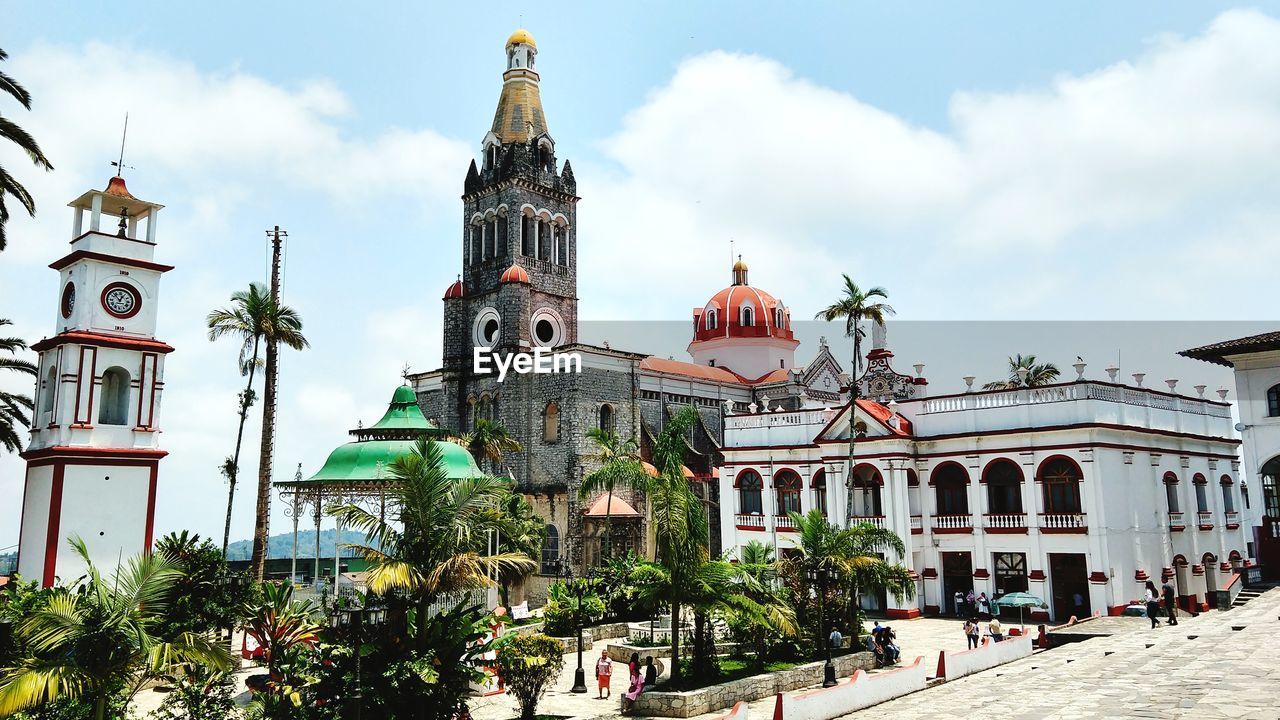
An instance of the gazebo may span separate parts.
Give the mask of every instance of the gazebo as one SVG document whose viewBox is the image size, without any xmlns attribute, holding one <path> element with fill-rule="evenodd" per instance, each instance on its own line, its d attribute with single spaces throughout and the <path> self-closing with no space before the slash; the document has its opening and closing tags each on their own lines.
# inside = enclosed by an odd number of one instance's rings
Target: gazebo
<svg viewBox="0 0 1280 720">
<path fill-rule="evenodd" d="M 320 578 L 320 531 L 325 507 L 339 502 L 354 502 L 385 516 L 386 509 L 385 488 L 394 480 L 387 469 L 398 458 L 411 452 L 416 441 L 423 437 L 439 440 L 444 463 L 450 479 L 463 479 L 482 475 L 470 453 L 462 446 L 446 440 L 446 433 L 425 417 L 418 405 L 415 393 L 411 387 L 402 385 L 395 390 L 387 411 L 377 423 L 368 427 L 358 427 L 348 432 L 356 439 L 334 449 L 318 472 L 304 481 L 300 464 L 295 479 L 274 483 L 281 498 L 287 503 L 286 512 L 293 522 L 293 540 L 291 580 L 297 577 L 298 537 L 299 520 L 309 512 L 314 519 L 316 534 L 314 577 Z M 342 527 L 338 524 L 338 547 L 335 551 L 333 577 L 340 576 L 341 533 Z"/>
</svg>

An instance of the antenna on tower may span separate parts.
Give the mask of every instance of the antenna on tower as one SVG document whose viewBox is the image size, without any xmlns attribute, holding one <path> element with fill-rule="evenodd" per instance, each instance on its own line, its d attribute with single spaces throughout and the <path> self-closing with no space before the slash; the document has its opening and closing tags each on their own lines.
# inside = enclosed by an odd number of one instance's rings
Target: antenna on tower
<svg viewBox="0 0 1280 720">
<path fill-rule="evenodd" d="M 127 166 L 123 164 L 123 158 L 125 147 L 129 114 L 126 112 L 123 129 L 119 157 L 118 161 L 111 162 L 112 166 L 117 168 L 116 176 L 121 177 L 124 168 L 133 169 L 137 169 L 131 166 Z"/>
</svg>

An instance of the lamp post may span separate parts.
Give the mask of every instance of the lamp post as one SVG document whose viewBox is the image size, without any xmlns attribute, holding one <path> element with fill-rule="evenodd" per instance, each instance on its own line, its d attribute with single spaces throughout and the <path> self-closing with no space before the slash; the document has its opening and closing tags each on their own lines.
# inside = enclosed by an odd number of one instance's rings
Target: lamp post
<svg viewBox="0 0 1280 720">
<path fill-rule="evenodd" d="M 828 587 L 829 573 L 825 567 L 807 569 L 806 574 L 809 581 L 817 585 L 818 591 L 819 615 L 819 630 L 817 634 L 818 639 L 824 649 L 825 658 L 823 688 L 837 685 L 834 665 L 831 652 L 831 644 L 828 638 L 824 637 L 823 633 L 826 627 L 825 602 L 825 595 Z"/>
<path fill-rule="evenodd" d="M 248 578 L 242 574 L 229 574 L 223 577 L 222 582 L 227 589 L 232 601 L 238 605 L 243 594 L 242 592 L 249 583 Z M 235 654 L 234 636 L 236 624 L 236 620 L 233 616 L 229 621 L 228 630 L 228 640 L 230 653 Z"/>
<path fill-rule="evenodd" d="M 353 707 L 352 716 L 355 720 L 361 720 L 363 707 L 361 668 L 361 649 L 365 627 L 376 627 L 382 624 L 385 619 L 386 611 L 381 607 L 355 606 L 357 607 L 335 607 L 330 617 L 331 628 L 340 629 L 350 629 L 353 638 L 355 662 L 355 688 L 351 698 Z"/>
<path fill-rule="evenodd" d="M 563 558 L 557 558 L 556 574 L 558 578 L 563 577 L 567 588 L 575 595 L 576 601 L 574 612 L 577 646 L 577 666 L 575 670 L 574 683 L 570 692 L 582 694 L 587 692 L 583 662 L 583 647 L 581 613 L 582 598 L 585 592 L 585 578 L 576 584 L 573 583 L 574 579 L 572 568 Z"/>
</svg>

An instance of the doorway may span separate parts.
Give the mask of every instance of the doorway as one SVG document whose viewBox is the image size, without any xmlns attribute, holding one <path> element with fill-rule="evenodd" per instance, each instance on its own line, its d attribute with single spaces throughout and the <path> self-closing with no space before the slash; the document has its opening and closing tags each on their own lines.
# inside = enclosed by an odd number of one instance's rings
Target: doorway
<svg viewBox="0 0 1280 720">
<path fill-rule="evenodd" d="M 966 595 L 973 589 L 971 552 L 942 552 L 942 581 L 943 591 L 942 606 L 948 609 L 952 615 L 958 614 L 960 609 L 956 607 L 954 595 L 958 591 Z"/>
<path fill-rule="evenodd" d="M 995 596 L 999 597 L 1014 592 L 1027 592 L 1029 587 L 1026 560 L 1026 555 L 1022 553 L 994 553 L 993 557 Z"/>
<path fill-rule="evenodd" d="M 1049 553 L 1050 580 L 1052 588 L 1052 599 L 1051 604 L 1055 620 L 1062 621 L 1074 615 L 1081 619 L 1091 614 L 1086 555 L 1077 553 Z"/>
</svg>

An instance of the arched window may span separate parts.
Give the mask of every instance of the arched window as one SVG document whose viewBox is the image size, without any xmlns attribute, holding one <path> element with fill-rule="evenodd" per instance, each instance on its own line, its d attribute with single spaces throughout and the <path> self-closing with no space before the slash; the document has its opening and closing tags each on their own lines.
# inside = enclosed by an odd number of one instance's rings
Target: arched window
<svg viewBox="0 0 1280 720">
<path fill-rule="evenodd" d="M 1198 473 L 1193 477 L 1193 484 L 1195 488 L 1197 507 L 1197 511 L 1201 513 L 1209 512 L 1209 505 L 1207 495 L 1207 479 L 1202 475 Z"/>
<path fill-rule="evenodd" d="M 41 391 L 41 405 L 40 409 L 42 414 L 52 412 L 54 407 L 54 403 L 57 386 L 57 370 L 56 366 L 51 365 L 48 369 L 43 387 Z"/>
<path fill-rule="evenodd" d="M 1241 484 L 1241 493 L 1242 503 L 1245 510 L 1249 510 L 1251 507 L 1247 484 L 1242 481 Z"/>
<path fill-rule="evenodd" d="M 814 474 L 811 481 L 811 486 L 813 498 L 813 507 L 819 510 L 825 518 L 828 512 L 826 474 L 825 469 L 819 469 Z"/>
<path fill-rule="evenodd" d="M 1173 513 L 1180 512 L 1180 508 L 1178 488 L 1179 480 L 1175 473 L 1170 472 L 1165 474 L 1163 481 L 1165 487 L 1168 512 Z"/>
<path fill-rule="evenodd" d="M 500 257 L 507 255 L 508 229 L 508 223 L 506 215 L 504 214 L 498 217 L 496 221 L 496 233 L 494 255 Z"/>
<path fill-rule="evenodd" d="M 715 330 L 718 326 L 718 314 L 715 309 L 711 309 L 706 312 L 705 327 L 708 330 Z"/>
<path fill-rule="evenodd" d="M 881 490 L 883 483 L 883 477 L 874 466 L 867 464 L 856 466 L 851 480 L 850 495 L 850 505 L 852 517 L 882 517 Z"/>
<path fill-rule="evenodd" d="M 748 469 L 738 473 L 737 482 L 739 501 L 739 514 L 763 515 L 762 490 L 763 484 L 760 475 L 754 471 Z"/>
<path fill-rule="evenodd" d="M 746 327 L 754 326 L 754 314 L 753 309 L 749 304 L 744 304 L 741 308 L 741 315 L 740 322 L 741 326 Z"/>
<path fill-rule="evenodd" d="M 802 482 L 800 478 L 795 472 L 788 470 L 782 470 L 775 473 L 774 477 L 776 500 L 776 514 L 780 516 L 786 516 L 793 512 L 801 513 L 801 496 Z"/>
<path fill-rule="evenodd" d="M 1267 390 L 1267 404 L 1269 417 L 1280 417 L 1280 383 Z"/>
<path fill-rule="evenodd" d="M 938 515 L 969 515 L 967 495 L 968 476 L 964 468 L 955 463 L 946 463 L 932 473 L 932 483 L 935 487 L 935 497 Z"/>
<path fill-rule="evenodd" d="M 521 241 L 521 254 L 527 257 L 531 257 L 534 255 L 533 244 L 534 240 L 533 233 L 532 221 L 530 217 L 522 214 L 521 219 L 520 237 Z"/>
<path fill-rule="evenodd" d="M 544 575 L 555 575 L 560 554 L 559 532 L 557 527 L 549 523 L 546 527 L 546 536 L 543 543 L 541 553 L 540 573 Z"/>
<path fill-rule="evenodd" d="M 490 221 L 486 219 L 481 226 L 482 244 L 481 255 L 481 259 L 488 259 L 493 257 L 493 234 Z"/>
<path fill-rule="evenodd" d="M 614 414 L 614 409 L 612 405 L 606 403 L 601 405 L 599 411 L 599 421 L 598 426 L 601 431 L 614 432 L 615 425 Z"/>
<path fill-rule="evenodd" d="M 1220 481 L 1223 503 L 1223 509 L 1224 513 L 1231 513 L 1235 511 L 1234 502 L 1234 498 L 1231 489 L 1233 482 L 1229 475 L 1223 475 Z"/>
<path fill-rule="evenodd" d="M 775 308 L 774 315 L 775 313 L 774 323 L 775 327 L 781 329 L 785 328 L 785 314 L 783 308 L 779 306 L 780 307 Z"/>
<path fill-rule="evenodd" d="M 482 232 L 481 227 L 477 224 L 472 224 L 469 228 L 470 237 L 469 250 L 469 262 L 473 264 L 479 262 L 481 258 L 481 238 Z"/>
<path fill-rule="evenodd" d="M 564 266 L 569 266 L 569 260 L 568 239 L 569 231 L 568 227 L 563 225 L 559 227 L 557 242 L 557 263 Z"/>
<path fill-rule="evenodd" d="M 1023 514 L 1023 509 L 1021 493 L 1022 473 L 1018 465 L 1012 461 L 1005 459 L 997 459 L 987 466 L 983 476 L 986 484 L 988 501 L 988 512 L 994 514 Z"/>
<path fill-rule="evenodd" d="M 551 224 L 545 220 L 538 220 L 538 259 L 550 262 L 552 249 Z"/>
<path fill-rule="evenodd" d="M 1264 509 L 1265 515 L 1272 518 L 1280 518 L 1280 455 L 1265 463 L 1261 468 Z"/>
<path fill-rule="evenodd" d="M 113 366 L 104 372 L 102 378 L 98 424 L 105 425 L 127 425 L 130 389 L 130 374 L 121 367 Z"/>
<path fill-rule="evenodd" d="M 558 405 L 554 400 L 545 405 L 543 423 L 544 421 L 544 442 L 551 443 L 559 442 L 560 427 L 559 429 L 559 414 Z"/>
<path fill-rule="evenodd" d="M 1041 478 L 1046 513 L 1065 514 L 1081 514 L 1080 482 L 1081 476 L 1074 463 L 1064 458 L 1055 458 L 1042 467 Z"/>
</svg>

